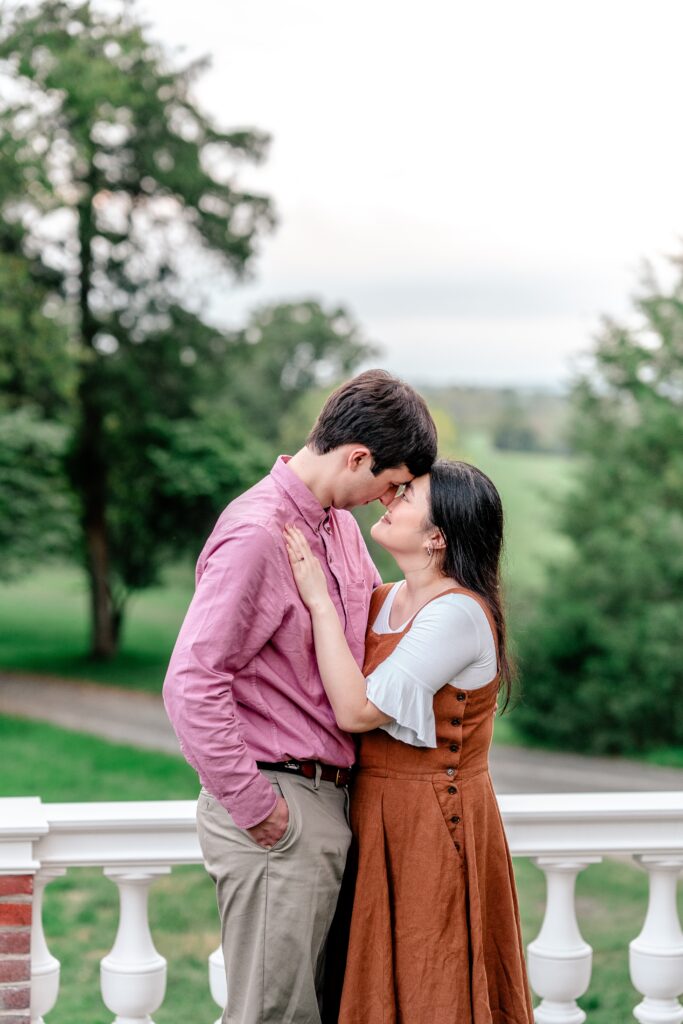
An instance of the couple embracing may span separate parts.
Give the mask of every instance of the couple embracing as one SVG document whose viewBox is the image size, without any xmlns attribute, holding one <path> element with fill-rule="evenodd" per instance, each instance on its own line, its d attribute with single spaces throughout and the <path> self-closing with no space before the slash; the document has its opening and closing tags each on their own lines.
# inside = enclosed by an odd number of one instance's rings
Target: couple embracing
<svg viewBox="0 0 683 1024">
<path fill-rule="evenodd" d="M 224 1024 L 532 1024 L 513 873 L 487 762 L 499 689 L 507 695 L 510 679 L 499 585 L 503 516 L 498 492 L 485 474 L 463 462 L 436 461 L 436 430 L 425 403 L 412 388 L 383 371 L 373 369 L 344 384 L 329 397 L 303 448 L 291 458 L 280 457 L 267 477 L 227 506 L 197 561 L 197 589 L 176 644 L 164 686 L 165 704 L 186 758 L 199 773 L 198 832 L 207 870 L 216 883 L 228 992 Z M 349 509 L 378 500 L 385 506 L 371 536 L 394 557 L 402 582 L 383 585 Z M 333 982 L 345 957 L 341 1003 Z"/>
</svg>

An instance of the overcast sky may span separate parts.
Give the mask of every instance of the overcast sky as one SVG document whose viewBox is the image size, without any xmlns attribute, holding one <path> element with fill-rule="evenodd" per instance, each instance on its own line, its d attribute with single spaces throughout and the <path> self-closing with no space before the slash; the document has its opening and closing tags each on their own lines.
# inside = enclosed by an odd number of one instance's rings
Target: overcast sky
<svg viewBox="0 0 683 1024">
<path fill-rule="evenodd" d="M 656 261 L 683 250 L 683 149 L 680 46 L 683 35 L 683 4 L 678 0 L 467 0 L 343 0 L 140 0 L 139 9 L 150 21 L 153 36 L 171 45 L 186 44 L 188 55 L 210 52 L 214 65 L 197 86 L 197 97 L 225 127 L 254 125 L 273 134 L 270 156 L 262 168 L 243 167 L 240 182 L 273 195 L 281 222 L 275 234 L 264 241 L 253 281 L 215 299 L 225 322 L 238 323 L 260 302 L 314 296 L 328 304 L 345 303 L 384 351 L 382 364 L 414 381 L 561 384 L 579 355 L 589 347 L 601 313 L 625 314 L 644 258 Z"/>
</svg>

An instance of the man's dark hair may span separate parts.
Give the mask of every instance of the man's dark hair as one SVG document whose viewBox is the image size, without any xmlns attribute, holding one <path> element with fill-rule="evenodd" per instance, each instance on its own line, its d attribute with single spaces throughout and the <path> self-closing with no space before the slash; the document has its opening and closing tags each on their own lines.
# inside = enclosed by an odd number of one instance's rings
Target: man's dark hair
<svg viewBox="0 0 683 1024">
<path fill-rule="evenodd" d="M 307 440 L 307 444 L 319 454 L 323 454 L 347 444 L 361 444 L 368 448 L 373 458 L 372 472 L 376 475 L 386 469 L 405 465 L 413 476 L 419 476 L 429 471 L 436 457 L 437 445 L 436 427 L 423 398 L 410 386 L 382 369 L 372 369 L 360 374 L 338 387 L 327 400 Z"/>
</svg>

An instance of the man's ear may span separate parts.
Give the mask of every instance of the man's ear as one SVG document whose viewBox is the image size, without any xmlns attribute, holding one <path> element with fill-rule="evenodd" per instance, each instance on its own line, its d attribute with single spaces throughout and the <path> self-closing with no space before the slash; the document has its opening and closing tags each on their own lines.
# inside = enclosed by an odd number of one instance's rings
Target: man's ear
<svg viewBox="0 0 683 1024">
<path fill-rule="evenodd" d="M 350 448 L 347 458 L 347 467 L 352 471 L 356 471 L 368 463 L 372 466 L 372 456 L 370 451 L 367 447 L 360 445 L 355 445 Z"/>
</svg>

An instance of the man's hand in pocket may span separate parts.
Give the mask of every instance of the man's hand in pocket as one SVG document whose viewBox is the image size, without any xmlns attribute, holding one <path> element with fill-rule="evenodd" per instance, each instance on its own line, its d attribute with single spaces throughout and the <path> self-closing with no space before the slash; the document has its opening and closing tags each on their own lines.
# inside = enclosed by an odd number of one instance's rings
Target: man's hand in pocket
<svg viewBox="0 0 683 1024">
<path fill-rule="evenodd" d="M 289 820 L 289 813 L 288 806 L 284 798 L 279 796 L 274 809 L 268 817 L 258 824 L 247 829 L 246 830 L 254 841 L 264 848 L 269 849 L 281 839 L 287 828 Z"/>
</svg>

